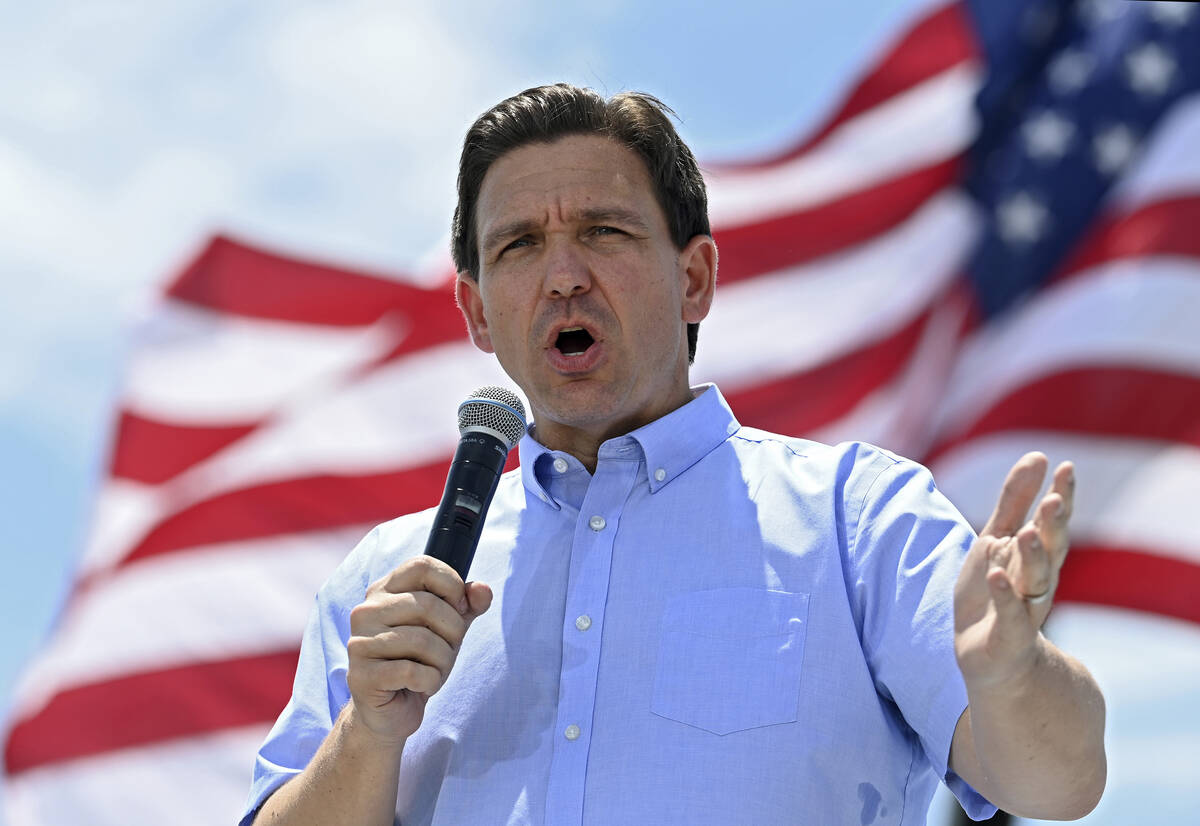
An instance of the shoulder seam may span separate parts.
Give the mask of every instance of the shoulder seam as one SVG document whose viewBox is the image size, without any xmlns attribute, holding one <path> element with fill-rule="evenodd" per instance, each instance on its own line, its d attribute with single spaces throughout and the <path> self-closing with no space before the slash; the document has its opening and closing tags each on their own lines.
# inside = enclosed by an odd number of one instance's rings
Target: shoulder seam
<svg viewBox="0 0 1200 826">
<path fill-rule="evenodd" d="M 759 439 L 753 439 L 741 434 L 740 430 L 729 436 L 730 440 L 736 439 L 753 444 L 761 444 L 768 443 L 777 444 L 786 449 L 794 455 L 801 458 L 807 458 L 807 454 L 799 451 L 786 439 L 775 437 L 770 437 Z M 812 444 L 811 440 L 802 440 L 809 444 Z"/>
</svg>

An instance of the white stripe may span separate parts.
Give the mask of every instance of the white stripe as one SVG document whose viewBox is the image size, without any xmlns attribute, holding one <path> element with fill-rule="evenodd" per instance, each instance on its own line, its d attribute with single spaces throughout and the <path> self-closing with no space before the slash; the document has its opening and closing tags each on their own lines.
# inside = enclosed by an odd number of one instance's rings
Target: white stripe
<svg viewBox="0 0 1200 826">
<path fill-rule="evenodd" d="M 947 453 L 932 467 L 939 486 L 977 529 L 987 521 L 1010 466 L 1028 450 L 1041 450 L 1049 456 L 1052 466 L 1067 459 L 1076 465 L 1077 489 L 1071 532 L 1076 543 L 1095 542 L 1117 547 L 1127 546 L 1200 564 L 1200 520 L 1185 516 L 1195 511 L 1195 492 L 1200 489 L 1200 449 L 1185 445 L 1171 445 L 1145 440 L 1101 438 L 1047 432 L 1027 431 L 991 435 L 969 441 Z"/>
<path fill-rule="evenodd" d="M 155 306 L 135 330 L 124 405 L 132 411 L 149 418 L 173 423 L 212 424 L 251 422 L 268 414 L 283 404 L 327 392 L 332 381 L 382 355 L 402 339 L 406 332 L 397 319 L 390 316 L 375 325 L 346 328 L 247 318 L 195 307 L 167 299 Z"/>
<path fill-rule="evenodd" d="M 76 575 L 81 578 L 119 562 L 132 548 L 170 509 L 160 494 L 159 487 L 109 477 L 98 490 L 85 549 Z"/>
<path fill-rule="evenodd" d="M 963 347 L 946 396 L 938 433 L 947 439 L 964 430 L 1006 394 L 1038 378 L 1072 367 L 1106 366 L 1148 368 L 1200 377 L 1200 337 L 1196 331 L 1195 308 L 1200 308 L 1200 263 L 1174 257 L 1112 262 L 1037 292 L 1029 301 L 981 329 Z"/>
<path fill-rule="evenodd" d="M 952 191 L 936 196 L 895 229 L 846 252 L 801 266 L 719 287 L 711 314 L 703 323 L 693 381 L 715 381 L 730 390 L 814 367 L 892 334 L 924 311 L 958 272 L 975 238 L 978 218 L 966 198 Z"/>
<path fill-rule="evenodd" d="M 40 767 L 20 774 L 5 786 L 5 822 L 10 826 L 126 826 L 139 823 L 159 823 L 174 826 L 207 826 L 236 823 L 246 800 L 255 755 L 270 726 L 257 725 L 143 747 L 127 749 Z"/>
<path fill-rule="evenodd" d="M 757 222 L 778 214 L 809 208 L 863 190 L 906 173 L 953 157 L 964 151 L 976 133 L 977 125 L 972 100 L 979 87 L 981 73 L 975 64 L 959 64 L 843 123 L 819 145 L 789 162 L 760 169 L 714 171 L 708 175 L 710 219 L 715 227 L 727 228 Z"/>
<path fill-rule="evenodd" d="M 510 384 L 496 361 L 465 340 L 430 348 L 383 366 L 337 392 L 291 408 L 263 427 L 164 485 L 179 507 L 223 492 L 260 483 L 323 473 L 361 473 L 392 472 L 438 459 L 452 452 L 458 439 L 456 410 L 461 401 L 482 384 Z"/>
<path fill-rule="evenodd" d="M 1109 197 L 1110 209 L 1119 212 L 1129 212 L 1153 202 L 1175 197 L 1200 195 L 1200 154 L 1195 150 L 1200 144 L 1200 94 L 1193 93 L 1175 104 L 1163 118 L 1143 150 L 1142 156 L 1137 159 L 1114 188 Z"/>
<path fill-rule="evenodd" d="M 29 715 L 41 700 L 72 686 L 103 681 L 130 673 L 290 649 L 298 646 L 315 592 L 367 530 L 367 525 L 317 533 L 275 536 L 266 539 L 227 544 L 149 558 L 113 572 L 75 597 L 49 644 L 22 677 L 15 706 L 21 718 Z"/>
</svg>

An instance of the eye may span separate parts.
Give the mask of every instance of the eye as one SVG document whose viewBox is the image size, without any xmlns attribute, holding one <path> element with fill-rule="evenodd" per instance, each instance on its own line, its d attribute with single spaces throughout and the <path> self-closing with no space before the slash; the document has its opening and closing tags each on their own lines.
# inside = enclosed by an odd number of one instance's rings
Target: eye
<svg viewBox="0 0 1200 826">
<path fill-rule="evenodd" d="M 501 249 L 501 253 L 513 249 L 515 249 L 527 246 L 532 243 L 531 239 L 527 236 L 522 236 L 508 243 Z"/>
<path fill-rule="evenodd" d="M 624 231 L 618 228 L 606 225 L 602 225 L 593 228 L 593 233 L 597 235 L 621 235 L 625 234 Z"/>
</svg>

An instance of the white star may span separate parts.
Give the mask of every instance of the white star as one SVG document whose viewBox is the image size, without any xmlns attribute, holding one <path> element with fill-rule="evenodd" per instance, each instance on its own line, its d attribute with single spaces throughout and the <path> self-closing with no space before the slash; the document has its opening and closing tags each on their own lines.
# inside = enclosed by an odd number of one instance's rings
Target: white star
<svg viewBox="0 0 1200 826">
<path fill-rule="evenodd" d="M 1010 244 L 1030 244 L 1039 240 L 1045 233 L 1050 217 L 1048 210 L 1042 202 L 1025 192 L 1018 192 L 998 204 L 996 210 L 997 225 L 1001 237 Z"/>
<path fill-rule="evenodd" d="M 1095 59 L 1087 52 L 1076 49 L 1067 49 L 1056 56 L 1048 67 L 1048 81 L 1052 91 L 1059 95 L 1066 95 L 1079 91 L 1087 82 L 1095 68 Z"/>
<path fill-rule="evenodd" d="M 1032 158 L 1042 161 L 1051 161 L 1060 159 L 1064 156 L 1075 133 L 1075 127 L 1072 122 L 1054 111 L 1046 110 L 1022 124 L 1022 136 L 1027 152 Z"/>
<path fill-rule="evenodd" d="M 1126 55 L 1125 66 L 1129 84 L 1137 92 L 1144 95 L 1161 95 L 1168 89 L 1175 75 L 1176 63 L 1171 54 L 1158 43 L 1148 42 Z"/>
<path fill-rule="evenodd" d="M 1192 2 L 1151 2 L 1146 4 L 1148 14 L 1161 25 L 1173 28 L 1186 24 L 1196 12 L 1197 6 Z"/>
<path fill-rule="evenodd" d="M 1100 172 L 1107 175 L 1114 175 L 1126 166 L 1138 147 L 1138 137 L 1130 127 L 1124 124 L 1113 124 L 1099 131 L 1093 139 L 1092 146 L 1094 163 Z"/>
</svg>

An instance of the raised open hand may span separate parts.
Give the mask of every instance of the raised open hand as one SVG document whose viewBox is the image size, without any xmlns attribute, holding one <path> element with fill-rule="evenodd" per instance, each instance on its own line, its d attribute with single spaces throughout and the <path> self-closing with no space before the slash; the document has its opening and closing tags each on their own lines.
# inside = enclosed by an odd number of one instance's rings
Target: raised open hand
<svg viewBox="0 0 1200 826">
<path fill-rule="evenodd" d="M 1037 505 L 1031 521 L 1026 518 L 1045 477 L 1048 461 L 1044 454 L 1033 452 L 1022 457 L 1010 470 L 993 513 L 969 552 L 955 588 L 955 651 L 965 679 L 980 685 L 996 684 L 1024 673 L 1033 666 L 1038 654 L 1037 635 L 1048 613 L 1069 546 L 1068 523 L 1072 509 L 1075 482 L 1073 465 L 1066 461 L 1056 468 L 1050 490 Z"/>
</svg>

